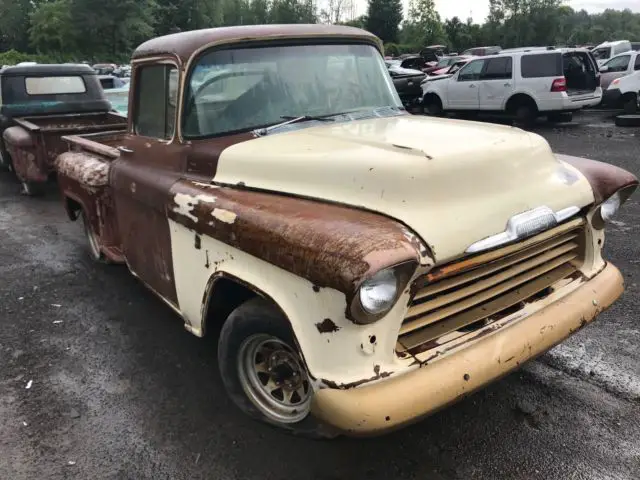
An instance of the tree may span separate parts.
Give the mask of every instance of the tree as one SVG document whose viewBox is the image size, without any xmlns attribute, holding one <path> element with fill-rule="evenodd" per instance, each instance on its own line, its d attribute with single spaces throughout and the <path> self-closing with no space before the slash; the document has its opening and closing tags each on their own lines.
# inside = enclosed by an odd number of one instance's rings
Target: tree
<svg viewBox="0 0 640 480">
<path fill-rule="evenodd" d="M 30 41 L 32 46 L 39 52 L 47 52 L 56 56 L 62 57 L 76 50 L 76 46 L 74 37 L 72 33 L 73 27 L 71 16 L 70 0 L 55 0 L 51 2 L 44 2 L 38 5 L 30 15 L 30 20 L 31 26 L 29 30 Z"/>
<path fill-rule="evenodd" d="M 3 50 L 7 50 L 11 48 L 21 51 L 25 51 L 29 49 L 29 37 L 30 15 L 36 4 L 30 0 L 0 0 L 0 46 Z"/>
<path fill-rule="evenodd" d="M 411 0 L 407 19 L 402 28 L 407 30 L 409 42 L 415 45 L 425 46 L 442 42 L 446 40 L 440 16 L 436 10 L 434 0 Z"/>
<path fill-rule="evenodd" d="M 366 29 L 377 36 L 385 42 L 396 42 L 398 38 L 399 26 L 402 20 L 402 7 L 401 0 L 369 0 L 368 4 Z"/>
</svg>

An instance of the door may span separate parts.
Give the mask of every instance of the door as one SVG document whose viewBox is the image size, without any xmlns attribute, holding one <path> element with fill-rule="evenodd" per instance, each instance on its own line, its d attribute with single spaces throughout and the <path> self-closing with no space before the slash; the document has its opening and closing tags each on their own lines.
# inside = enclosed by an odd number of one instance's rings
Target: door
<svg viewBox="0 0 640 480">
<path fill-rule="evenodd" d="M 122 236 L 123 253 L 130 270 L 159 295 L 172 304 L 177 306 L 169 228 L 165 208 L 170 187 L 181 176 L 186 158 L 185 147 L 179 143 L 175 135 L 178 76 L 177 66 L 169 60 L 151 62 L 134 64 L 131 88 L 134 96 L 130 110 L 130 131 L 119 147 L 120 158 L 113 162 L 111 182 L 116 192 L 115 199 L 118 222 Z"/>
<path fill-rule="evenodd" d="M 480 106 L 480 110 L 502 110 L 507 100 L 514 88 L 513 77 L 513 63 L 512 58 L 508 56 L 491 58 L 486 61 L 479 84 Z"/>
<path fill-rule="evenodd" d="M 631 54 L 621 55 L 613 58 L 604 64 L 601 68 L 601 87 L 604 89 L 608 88 L 611 83 L 614 79 L 619 78 L 628 74 L 631 60 Z"/>
<path fill-rule="evenodd" d="M 481 73 L 485 64 L 485 60 L 474 60 L 461 69 L 457 75 L 451 78 L 448 82 L 448 88 L 447 95 L 449 108 L 455 110 L 478 110 L 480 102 L 479 99 L 479 82 Z"/>
</svg>

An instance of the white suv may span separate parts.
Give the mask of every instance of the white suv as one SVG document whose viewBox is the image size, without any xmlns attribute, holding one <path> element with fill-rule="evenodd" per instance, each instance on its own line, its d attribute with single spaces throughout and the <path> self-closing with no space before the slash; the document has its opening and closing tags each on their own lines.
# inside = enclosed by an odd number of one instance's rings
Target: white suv
<svg viewBox="0 0 640 480">
<path fill-rule="evenodd" d="M 432 115 L 439 115 L 446 111 L 480 111 L 510 114 L 522 125 L 530 124 L 539 116 L 546 116 L 552 121 L 566 119 L 563 113 L 576 111 L 585 107 L 598 105 L 602 98 L 599 73 L 595 59 L 587 49 L 560 49 L 551 48 L 512 51 L 473 60 L 449 78 L 423 84 L 423 104 L 426 112 Z"/>
</svg>

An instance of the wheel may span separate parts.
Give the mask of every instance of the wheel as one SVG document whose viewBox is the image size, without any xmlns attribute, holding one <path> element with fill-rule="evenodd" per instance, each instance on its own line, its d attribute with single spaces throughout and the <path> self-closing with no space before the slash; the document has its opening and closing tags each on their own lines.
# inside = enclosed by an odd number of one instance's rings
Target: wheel
<svg viewBox="0 0 640 480">
<path fill-rule="evenodd" d="M 314 418 L 310 413 L 313 390 L 303 360 L 299 354 L 288 322 L 274 306 L 262 298 L 254 298 L 244 303 L 234 310 L 224 324 L 220 334 L 218 346 L 218 358 L 220 371 L 225 388 L 233 401 L 244 413 L 253 418 L 280 428 L 294 434 L 311 438 L 334 438 L 337 433 Z"/>
<path fill-rule="evenodd" d="M 45 183 L 35 182 L 21 181 L 23 191 L 21 192 L 25 195 L 34 197 L 37 196 L 42 196 L 45 192 Z"/>
<path fill-rule="evenodd" d="M 84 228 L 85 235 L 87 240 L 87 244 L 90 257 L 95 261 L 101 263 L 110 263 L 102 252 L 100 248 L 100 244 L 97 236 L 87 216 L 83 210 L 82 217 Z"/>
<path fill-rule="evenodd" d="M 638 94 L 626 94 L 623 100 L 623 110 L 625 114 L 635 114 L 638 110 Z"/>
<path fill-rule="evenodd" d="M 533 126 L 535 122 L 537 110 L 530 104 L 521 104 L 516 107 L 514 114 L 514 122 L 516 126 L 523 128 L 529 128 Z"/>
<path fill-rule="evenodd" d="M 443 113 L 443 108 L 441 100 L 437 96 L 433 95 L 425 95 L 423 102 L 425 114 L 426 113 L 431 116 L 441 116 Z"/>
<path fill-rule="evenodd" d="M 636 127 L 640 126 L 640 115 L 620 115 L 616 117 L 615 122 L 616 126 L 623 127 Z"/>
<path fill-rule="evenodd" d="M 567 123 L 572 121 L 573 119 L 573 113 L 571 112 L 559 112 L 561 113 L 556 113 L 550 114 L 547 116 L 547 120 L 552 123 Z"/>
<path fill-rule="evenodd" d="M 6 151 L 4 149 L 0 148 L 0 166 L 1 166 L 5 169 L 11 172 L 13 172 L 13 165 L 12 160 L 10 154 Z"/>
</svg>

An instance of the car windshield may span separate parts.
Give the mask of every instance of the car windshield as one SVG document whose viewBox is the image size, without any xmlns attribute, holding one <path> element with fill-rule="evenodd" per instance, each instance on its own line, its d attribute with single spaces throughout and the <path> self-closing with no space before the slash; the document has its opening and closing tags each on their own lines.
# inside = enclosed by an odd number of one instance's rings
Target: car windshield
<svg viewBox="0 0 640 480">
<path fill-rule="evenodd" d="M 437 66 L 439 68 L 443 68 L 449 66 L 452 62 L 453 59 L 449 57 L 446 57 L 442 58 L 438 61 Z"/>
<path fill-rule="evenodd" d="M 359 44 L 302 45 L 216 50 L 203 54 L 197 62 L 187 82 L 184 104 L 183 133 L 185 137 L 204 137 L 254 129 L 282 122 L 283 117 L 324 116 L 357 110 L 371 110 L 383 107 L 403 108 L 381 56 L 373 46 Z"/>
</svg>

